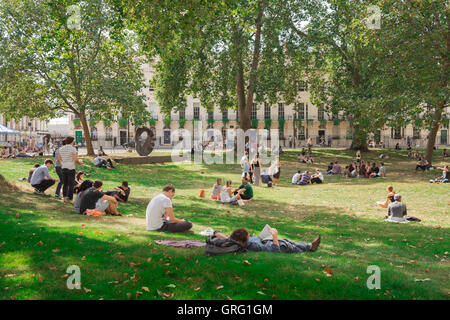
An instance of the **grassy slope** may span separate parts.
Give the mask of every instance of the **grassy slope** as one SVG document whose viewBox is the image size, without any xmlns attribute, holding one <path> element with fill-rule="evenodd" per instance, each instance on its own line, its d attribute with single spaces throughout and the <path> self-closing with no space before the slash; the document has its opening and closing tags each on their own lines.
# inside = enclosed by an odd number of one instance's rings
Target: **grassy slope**
<svg viewBox="0 0 450 320">
<path fill-rule="evenodd" d="M 387 152 L 392 157 L 386 161 L 387 179 L 348 179 L 325 176 L 326 184 L 303 187 L 289 185 L 294 170 L 318 167 L 324 170 L 328 162 L 337 158 L 343 163 L 353 159 L 353 152 L 326 149 L 315 152 L 318 163 L 312 166 L 295 163 L 295 151 L 282 156 L 283 164 L 281 186 L 271 189 L 264 187 L 255 188 L 256 200 L 246 207 L 232 207 L 197 198 L 199 189 L 210 189 L 216 177 L 230 178 L 237 183 L 240 173 L 238 165 L 169 164 L 165 165 L 121 166 L 113 172 L 90 167 L 94 178 L 103 179 L 105 190 L 117 185 L 126 177 L 132 188 L 131 202 L 118 208 L 124 217 L 91 218 L 73 214 L 70 206 L 48 197 L 44 198 L 28 192 L 0 190 L 0 299 L 127 299 L 127 292 L 135 299 L 136 292 L 143 292 L 139 299 L 161 299 L 159 293 L 166 293 L 176 299 L 271 299 L 275 294 L 278 299 L 447 299 L 450 295 L 448 276 L 449 272 L 449 185 L 428 183 L 438 172 L 414 174 L 414 162 L 408 159 L 405 152 Z M 204 239 L 197 234 L 171 235 L 145 231 L 145 209 L 148 202 L 169 181 L 178 187 L 174 203 L 176 215 L 193 221 L 196 233 L 209 226 L 227 233 L 238 227 L 246 227 L 255 234 L 267 223 L 277 228 L 281 237 L 310 241 L 319 233 L 324 237 L 319 252 L 293 255 L 265 253 L 211 257 L 205 256 L 203 249 L 181 249 L 164 247 L 152 243 L 158 239 Z M 402 193 L 410 215 L 422 218 L 424 222 L 403 225 L 382 222 L 386 210 L 375 208 L 375 202 L 384 199 L 389 183 Z M 0 173 L 25 191 L 31 191 L 30 185 L 18 181 L 36 160 L 18 159 L 0 162 Z M 68 265 L 79 265 L 82 273 L 82 286 L 88 290 L 67 290 L 64 275 Z M 381 269 L 381 290 L 367 290 L 367 265 L 378 265 Z M 377 159 L 378 150 L 363 155 L 363 159 Z M 322 271 L 328 264 L 335 274 L 328 278 Z M 443 165 L 442 158 L 437 156 L 438 165 Z M 427 279 L 431 281 L 419 282 L 414 279 Z M 149 288 L 149 292 L 143 291 L 142 286 Z M 176 288 L 166 287 L 173 283 Z M 251 265 L 242 262 L 247 259 Z"/>
</svg>

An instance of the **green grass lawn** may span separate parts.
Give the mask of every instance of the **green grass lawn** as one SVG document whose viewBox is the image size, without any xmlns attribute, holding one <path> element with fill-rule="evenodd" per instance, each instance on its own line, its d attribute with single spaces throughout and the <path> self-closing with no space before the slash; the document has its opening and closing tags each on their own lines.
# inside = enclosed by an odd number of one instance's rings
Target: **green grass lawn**
<svg viewBox="0 0 450 320">
<path fill-rule="evenodd" d="M 17 179 L 27 175 L 28 170 L 37 159 L 0 160 L 0 173 L 18 188 L 14 190 L 8 189 L 4 182 L 0 187 L 0 299 L 283 299 L 450 299 L 449 274 L 450 184 L 429 184 L 428 180 L 442 174 L 437 171 L 414 173 L 415 161 L 407 158 L 406 151 L 383 150 L 391 157 L 385 161 L 388 177 L 373 179 L 346 179 L 339 176 L 326 176 L 324 185 L 290 186 L 291 177 L 296 170 L 320 168 L 323 172 L 331 160 L 338 159 L 342 165 L 354 159 L 354 152 L 331 149 L 315 150 L 316 163 L 312 165 L 297 164 L 295 150 L 281 156 L 283 164 L 280 185 L 274 188 L 255 187 L 255 200 L 244 207 L 227 206 L 197 197 L 200 189 L 210 190 L 217 177 L 231 178 L 236 186 L 240 178 L 240 165 L 167 164 L 134 166 L 119 165 L 116 171 L 90 167 L 91 179 L 102 179 L 105 191 L 127 180 L 133 190 L 128 204 L 120 204 L 119 210 L 124 216 L 93 218 L 74 214 L 71 206 L 49 196 L 33 195 L 31 186 Z M 281 237 L 310 242 L 320 233 L 323 242 L 317 252 L 300 254 L 254 253 L 211 257 L 204 255 L 204 248 L 192 249 L 169 248 L 153 243 L 159 239 L 205 239 L 197 233 L 208 227 L 228 233 L 239 227 L 247 227 L 251 233 L 258 233 L 267 223 L 278 229 Z M 177 189 L 174 204 L 175 215 L 193 221 L 195 234 L 167 234 L 145 231 L 145 209 L 149 201 L 168 183 L 173 183 Z M 421 223 L 397 224 L 383 222 L 386 209 L 376 208 L 375 202 L 385 199 L 386 187 L 391 184 L 401 193 L 408 208 L 408 214 L 423 219 Z M 66 286 L 66 268 L 77 264 L 81 269 L 82 290 L 69 290 Z M 366 285 L 368 265 L 378 265 L 381 270 L 381 290 L 369 290 Z M 380 150 L 363 153 L 363 160 L 378 160 Z M 445 161 L 436 150 L 435 165 L 442 166 Z M 322 271 L 328 266 L 334 272 L 330 277 Z M 55 187 L 47 191 L 52 195 Z"/>
</svg>

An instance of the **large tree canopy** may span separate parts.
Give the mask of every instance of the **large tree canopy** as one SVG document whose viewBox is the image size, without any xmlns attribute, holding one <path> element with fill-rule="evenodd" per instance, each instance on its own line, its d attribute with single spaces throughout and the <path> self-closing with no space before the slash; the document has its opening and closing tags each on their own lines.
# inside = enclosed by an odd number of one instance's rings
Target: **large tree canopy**
<svg viewBox="0 0 450 320">
<path fill-rule="evenodd" d="M 444 109 L 448 107 L 449 95 L 448 81 L 450 73 L 450 26 L 448 2 L 433 0 L 416 1 L 412 0 L 403 1 L 387 0 L 381 0 L 380 5 L 385 13 L 380 36 L 377 40 L 377 46 L 383 48 L 383 52 L 380 56 L 380 66 L 382 70 L 379 74 L 384 76 L 377 78 L 383 93 L 382 97 L 386 102 L 390 101 L 402 106 L 401 112 L 391 119 L 398 127 L 412 122 L 415 127 L 429 129 L 427 140 L 426 158 L 431 165 L 432 159 L 432 153 L 440 125 L 448 123 L 448 115 Z"/>
<path fill-rule="evenodd" d="M 9 117 L 18 118 L 25 116 L 48 118 L 70 111 L 80 117 L 89 154 L 94 155 L 89 128 L 88 119 L 105 120 L 120 113 L 125 117 L 131 117 L 139 121 L 146 117 L 144 98 L 142 92 L 144 81 L 141 67 L 144 62 L 136 40 L 136 35 L 124 28 L 119 14 L 103 0 L 93 0 L 84 2 L 39 0 L 0 0 L 0 110 Z M 70 5 L 77 5 L 74 9 Z"/>
<path fill-rule="evenodd" d="M 223 109 L 238 109 L 240 127 L 244 129 L 251 128 L 250 117 L 252 107 L 255 102 L 266 102 L 271 104 L 281 98 L 290 103 L 295 97 L 294 90 L 302 76 L 295 64 L 299 53 L 296 49 L 295 39 L 285 27 L 284 22 L 278 14 L 281 1 L 265 0 L 249 0 L 247 1 L 215 1 L 163 2 L 159 11 L 154 8 L 148 8 L 139 1 L 125 2 L 123 6 L 128 17 L 132 17 L 139 30 L 147 30 L 142 35 L 147 48 L 155 49 L 150 54 L 157 54 L 159 59 L 155 67 L 156 73 L 154 80 L 158 100 L 165 112 L 185 107 L 185 96 L 191 94 L 199 98 L 203 105 L 210 110 L 216 105 Z"/>
</svg>

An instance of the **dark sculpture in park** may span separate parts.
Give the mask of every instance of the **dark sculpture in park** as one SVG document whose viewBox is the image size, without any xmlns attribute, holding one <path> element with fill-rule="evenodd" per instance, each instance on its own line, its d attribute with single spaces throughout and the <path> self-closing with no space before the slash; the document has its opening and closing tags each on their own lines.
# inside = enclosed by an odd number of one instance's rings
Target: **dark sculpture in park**
<svg viewBox="0 0 450 320">
<path fill-rule="evenodd" d="M 148 156 L 152 151 L 154 147 L 156 136 L 154 130 L 155 129 L 150 129 L 146 127 L 137 128 L 135 137 L 136 149 L 137 153 L 141 156 Z"/>
</svg>

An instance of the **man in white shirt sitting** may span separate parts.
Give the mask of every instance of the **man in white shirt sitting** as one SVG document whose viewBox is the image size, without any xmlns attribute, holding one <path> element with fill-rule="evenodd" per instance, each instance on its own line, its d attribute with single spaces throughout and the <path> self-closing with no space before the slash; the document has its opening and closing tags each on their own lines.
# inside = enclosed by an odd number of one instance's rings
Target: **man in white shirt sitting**
<svg viewBox="0 0 450 320">
<path fill-rule="evenodd" d="M 299 170 L 292 178 L 292 179 L 291 183 L 295 185 L 297 185 L 299 183 L 301 176 L 301 171 Z"/>
<path fill-rule="evenodd" d="M 324 178 L 322 174 L 319 170 L 320 169 L 316 169 L 316 173 L 312 175 L 311 180 L 312 185 L 313 183 L 317 183 L 319 184 L 323 182 Z"/>
<path fill-rule="evenodd" d="M 162 193 L 152 199 L 148 205 L 146 211 L 146 216 L 147 230 L 165 231 L 170 232 L 185 232 L 192 228 L 192 223 L 183 219 L 179 219 L 174 216 L 172 205 L 172 199 L 175 194 L 175 187 L 169 183 L 163 188 Z"/>
</svg>

